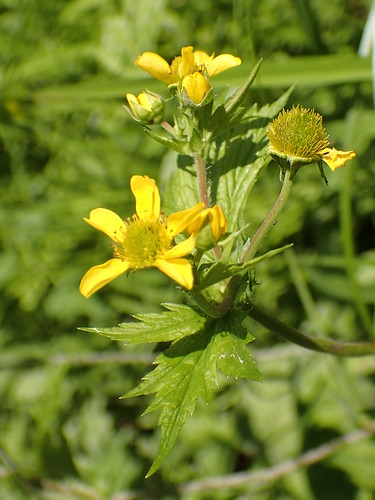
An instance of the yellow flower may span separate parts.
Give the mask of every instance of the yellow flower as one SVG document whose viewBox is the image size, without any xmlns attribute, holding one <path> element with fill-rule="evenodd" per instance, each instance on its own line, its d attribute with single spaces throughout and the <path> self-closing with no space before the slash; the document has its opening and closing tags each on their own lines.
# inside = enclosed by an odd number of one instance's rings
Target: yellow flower
<svg viewBox="0 0 375 500">
<path fill-rule="evenodd" d="M 181 85 L 182 90 L 185 90 L 189 100 L 195 105 L 200 105 L 211 89 L 211 85 L 208 79 L 203 74 L 198 72 L 193 73 L 188 75 L 183 78 Z"/>
<path fill-rule="evenodd" d="M 224 54 L 214 57 L 214 54 L 210 55 L 200 50 L 193 52 L 193 46 L 188 46 L 181 49 L 181 56 L 175 57 L 171 64 L 157 54 L 152 52 L 145 52 L 136 59 L 135 64 L 150 74 L 155 78 L 169 85 L 177 83 L 183 78 L 188 75 L 197 72 L 206 73 L 210 78 L 226 70 L 241 64 L 241 58 L 228 54 Z"/>
<path fill-rule="evenodd" d="M 270 143 L 269 149 L 271 154 L 284 158 L 292 165 L 297 164 L 309 163 L 322 160 L 328 164 L 332 171 L 345 165 L 346 161 L 353 159 L 356 155 L 353 150 L 345 152 L 328 147 L 330 143 L 328 136 L 323 126 L 323 119 L 321 115 L 317 113 L 312 109 L 307 109 L 298 105 L 287 111 L 283 110 L 272 122 L 269 127 L 268 135 Z"/>
<path fill-rule="evenodd" d="M 138 121 L 148 124 L 156 124 L 161 122 L 164 117 L 164 101 L 162 97 L 150 91 L 145 91 L 136 96 L 130 93 L 125 94 L 133 117 Z"/>
<path fill-rule="evenodd" d="M 226 234 L 227 228 L 227 221 L 224 213 L 222 209 L 219 205 L 214 205 L 213 207 L 207 208 L 199 213 L 189 224 L 186 229 L 188 234 L 197 234 L 195 245 L 199 249 L 207 250 L 214 247 L 222 235 Z"/>
<path fill-rule="evenodd" d="M 136 214 L 124 221 L 112 211 L 102 208 L 91 211 L 89 219 L 83 219 L 92 226 L 108 235 L 114 242 L 114 257 L 105 263 L 91 268 L 82 279 L 80 285 L 80 292 L 87 298 L 108 283 L 126 271 L 133 271 L 155 267 L 163 272 L 182 286 L 190 290 L 193 286 L 193 276 L 192 267 L 188 259 L 183 258 L 192 252 L 195 247 L 196 233 L 189 231 L 190 237 L 178 244 L 174 244 L 174 237 L 185 230 L 188 226 L 203 209 L 205 204 L 199 203 L 189 209 L 178 212 L 167 217 L 160 213 L 160 200 L 159 191 L 154 181 L 148 176 L 132 176 L 130 184 L 136 201 Z"/>
</svg>

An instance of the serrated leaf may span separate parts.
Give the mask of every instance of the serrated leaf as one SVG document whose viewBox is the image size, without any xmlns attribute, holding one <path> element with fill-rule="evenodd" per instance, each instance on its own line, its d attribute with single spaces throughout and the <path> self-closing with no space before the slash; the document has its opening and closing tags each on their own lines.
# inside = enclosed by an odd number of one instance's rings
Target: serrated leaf
<svg viewBox="0 0 375 500">
<path fill-rule="evenodd" d="M 131 316 L 137 321 L 130 321 L 120 324 L 116 327 L 108 328 L 80 328 L 81 330 L 99 334 L 117 341 L 122 341 L 128 344 L 175 341 L 186 336 L 192 335 L 201 330 L 204 326 L 206 319 L 189 306 L 173 304 L 162 304 L 169 312 L 139 314 Z"/>
<path fill-rule="evenodd" d="M 246 106 L 249 95 L 250 88 L 259 70 L 262 60 L 260 60 L 255 66 L 242 86 L 221 106 L 216 109 L 212 117 L 211 140 L 217 133 L 221 133 L 230 127 L 235 120 L 240 118 L 242 114 L 246 111 Z"/>
<path fill-rule="evenodd" d="M 239 264 L 225 264 L 220 261 L 211 266 L 211 267 L 207 272 L 200 284 L 198 288 L 203 289 L 236 275 L 242 274 L 248 271 L 252 267 L 263 260 L 268 259 L 276 255 L 293 246 L 293 244 L 289 244 L 270 251 L 260 256 Z"/>
<path fill-rule="evenodd" d="M 252 338 L 240 325 L 240 319 L 228 317 L 229 318 L 208 321 L 203 329 L 194 335 L 180 339 L 156 359 L 157 368 L 145 376 L 139 386 L 127 393 L 125 398 L 155 393 L 155 397 L 145 413 L 161 409 L 161 414 L 158 422 L 161 427 L 162 435 L 158 453 L 147 475 L 153 474 L 160 466 L 175 444 L 179 432 L 187 417 L 192 414 L 199 396 L 208 401 L 211 395 L 218 388 L 217 371 L 219 367 L 226 376 L 243 377 L 255 380 L 261 380 L 261 376 L 245 346 Z"/>
<path fill-rule="evenodd" d="M 266 105 L 258 109 L 257 105 L 251 106 L 240 120 L 228 131 L 216 138 L 212 143 L 208 152 L 207 165 L 214 165 L 208 171 L 211 198 L 222 207 L 227 218 L 229 231 L 235 231 L 244 225 L 241 219 L 243 207 L 245 207 L 251 190 L 263 169 L 269 164 L 270 158 L 267 152 L 268 144 L 267 133 L 269 121 L 276 116 L 285 105 L 293 89 L 289 89 L 276 101 L 270 105 Z"/>
<path fill-rule="evenodd" d="M 174 212 L 185 209 L 194 205 L 199 201 L 197 189 L 197 184 L 196 171 L 193 160 L 190 156 L 169 154 L 163 161 L 163 170 L 162 175 L 167 181 L 163 197 L 163 205 L 167 212 Z"/>
<path fill-rule="evenodd" d="M 240 378 L 244 378 L 261 381 L 262 377 L 248 348 L 244 344 L 244 342 L 231 335 L 216 337 L 217 341 L 217 346 L 221 351 L 223 353 L 218 360 L 217 366 L 224 375 L 233 377 L 237 379 Z"/>
</svg>

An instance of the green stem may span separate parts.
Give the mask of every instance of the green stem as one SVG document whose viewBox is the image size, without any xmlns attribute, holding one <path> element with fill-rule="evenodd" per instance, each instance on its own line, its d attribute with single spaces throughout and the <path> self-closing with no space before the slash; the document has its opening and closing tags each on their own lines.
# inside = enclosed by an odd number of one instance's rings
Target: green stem
<svg viewBox="0 0 375 500">
<path fill-rule="evenodd" d="M 282 187 L 278 197 L 274 205 L 265 219 L 251 240 L 249 245 L 245 253 L 242 258 L 241 262 L 244 262 L 253 258 L 265 237 L 271 228 L 276 222 L 286 203 L 289 197 L 295 173 L 294 169 L 292 167 L 285 170 Z"/>
<path fill-rule="evenodd" d="M 191 292 L 191 296 L 199 308 L 206 314 L 211 317 L 215 318 L 219 318 L 223 316 L 223 313 L 221 308 L 220 305 L 216 305 L 208 300 L 202 293 L 194 291 L 195 292 Z"/>
<path fill-rule="evenodd" d="M 277 220 L 285 205 L 288 200 L 296 171 L 293 167 L 291 167 L 284 170 L 283 184 L 280 192 L 278 198 L 265 219 L 254 235 L 241 260 L 241 262 L 245 262 L 253 258 L 263 240 Z M 233 276 L 228 280 L 225 293 L 226 300 L 221 304 L 222 314 L 228 311 L 231 306 L 241 280 L 240 276 Z"/>
<path fill-rule="evenodd" d="M 316 338 L 284 323 L 250 301 L 243 305 L 244 309 L 250 317 L 277 335 L 283 338 L 308 349 L 338 356 L 359 356 L 375 354 L 375 342 L 340 342 L 325 338 Z"/>
</svg>

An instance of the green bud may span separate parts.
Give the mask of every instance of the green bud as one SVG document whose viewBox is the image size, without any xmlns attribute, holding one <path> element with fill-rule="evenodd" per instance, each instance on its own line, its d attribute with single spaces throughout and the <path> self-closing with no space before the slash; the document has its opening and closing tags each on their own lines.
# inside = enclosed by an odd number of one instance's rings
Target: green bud
<svg viewBox="0 0 375 500">
<path fill-rule="evenodd" d="M 145 91 L 136 96 L 129 93 L 126 96 L 129 106 L 128 110 L 133 118 L 140 123 L 151 125 L 160 123 L 164 118 L 164 99 L 159 95 L 150 91 Z"/>
</svg>

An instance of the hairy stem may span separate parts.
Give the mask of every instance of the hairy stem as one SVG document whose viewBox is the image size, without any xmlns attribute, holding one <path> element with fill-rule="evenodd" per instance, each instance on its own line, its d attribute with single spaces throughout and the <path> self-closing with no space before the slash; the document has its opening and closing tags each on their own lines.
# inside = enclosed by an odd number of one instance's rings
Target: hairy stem
<svg viewBox="0 0 375 500">
<path fill-rule="evenodd" d="M 296 171 L 291 167 L 284 171 L 283 184 L 277 200 L 251 240 L 240 262 L 245 262 L 253 258 L 256 254 L 260 245 L 269 231 L 276 222 L 285 205 L 288 200 Z M 228 280 L 226 288 L 225 299 L 221 305 L 222 314 L 225 314 L 229 310 L 241 280 L 240 276 L 234 276 Z"/>
<path fill-rule="evenodd" d="M 194 162 L 196 167 L 197 177 L 198 190 L 199 200 L 204 203 L 206 208 L 209 208 L 210 206 L 208 195 L 207 181 L 206 168 L 205 162 L 203 157 L 197 153 L 194 156 Z"/>
<path fill-rule="evenodd" d="M 176 132 L 173 126 L 166 121 L 165 120 L 161 123 L 161 127 L 165 130 L 170 134 L 175 137 L 176 136 Z"/>
<path fill-rule="evenodd" d="M 196 168 L 197 176 L 198 192 L 199 200 L 205 204 L 205 208 L 210 208 L 207 183 L 206 166 L 204 158 L 200 154 L 196 153 L 194 156 L 194 161 Z M 213 250 L 215 256 L 217 260 L 220 260 L 222 253 L 220 246 L 216 246 Z"/>
<path fill-rule="evenodd" d="M 282 187 L 278 197 L 275 203 L 267 216 L 251 240 L 247 249 L 240 262 L 244 262 L 254 257 L 260 245 L 271 228 L 276 222 L 286 203 L 289 197 L 294 177 L 294 170 L 291 168 L 287 168 L 285 172 Z"/>
</svg>

